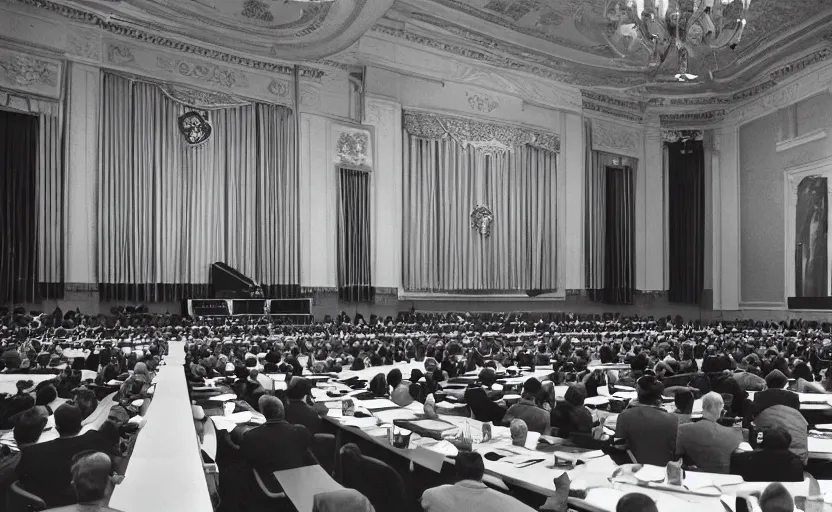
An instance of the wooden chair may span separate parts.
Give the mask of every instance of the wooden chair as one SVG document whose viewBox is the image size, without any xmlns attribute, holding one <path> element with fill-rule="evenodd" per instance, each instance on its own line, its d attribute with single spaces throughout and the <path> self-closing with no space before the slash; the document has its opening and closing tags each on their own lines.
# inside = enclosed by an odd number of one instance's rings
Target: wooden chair
<svg viewBox="0 0 832 512">
<path fill-rule="evenodd" d="M 314 443 L 312 447 L 312 451 L 315 458 L 328 474 L 332 475 L 335 469 L 336 449 L 336 437 L 332 434 L 322 433 L 314 434 Z"/>
<path fill-rule="evenodd" d="M 414 508 L 408 499 L 404 480 L 396 470 L 381 460 L 363 455 L 357 445 L 350 443 L 341 448 L 340 455 L 341 465 L 342 485 L 357 490 L 367 497 L 377 512 L 400 512 Z"/>
<path fill-rule="evenodd" d="M 15 481 L 10 487 L 10 491 L 7 495 L 7 512 L 38 512 L 48 509 L 45 501 L 39 497 L 26 491 L 21 485 L 19 481 Z"/>
</svg>

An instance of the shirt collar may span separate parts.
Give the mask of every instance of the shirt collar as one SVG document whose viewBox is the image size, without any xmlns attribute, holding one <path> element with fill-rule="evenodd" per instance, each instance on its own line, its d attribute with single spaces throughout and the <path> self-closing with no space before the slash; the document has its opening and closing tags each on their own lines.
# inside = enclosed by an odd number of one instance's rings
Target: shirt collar
<svg viewBox="0 0 832 512">
<path fill-rule="evenodd" d="M 487 488 L 486 484 L 480 481 L 475 480 L 471 480 L 465 479 L 467 480 L 462 480 L 456 483 L 456 485 L 469 488 L 478 489 L 483 489 Z"/>
</svg>

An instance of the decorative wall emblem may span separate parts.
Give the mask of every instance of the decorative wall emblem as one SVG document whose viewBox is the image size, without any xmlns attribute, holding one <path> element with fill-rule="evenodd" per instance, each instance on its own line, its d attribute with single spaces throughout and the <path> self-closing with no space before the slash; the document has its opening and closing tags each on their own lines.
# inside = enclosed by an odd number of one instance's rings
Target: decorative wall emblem
<svg viewBox="0 0 832 512">
<path fill-rule="evenodd" d="M 703 140 L 703 130 L 671 130 L 661 129 L 661 140 L 666 143 L 685 142 L 692 140 Z"/>
<path fill-rule="evenodd" d="M 195 146 L 200 145 L 208 140 L 212 133 L 212 127 L 204 117 L 199 112 L 191 111 L 184 114 L 178 118 L 178 125 L 180 132 L 188 145 Z"/>
<path fill-rule="evenodd" d="M 221 93 L 209 92 L 171 84 L 160 83 L 159 87 L 168 97 L 187 106 L 197 108 L 224 108 L 241 106 L 250 104 L 252 102 L 227 94 Z"/>
<path fill-rule="evenodd" d="M 273 79 L 270 83 L 268 87 L 269 92 L 279 97 L 285 97 L 289 95 L 289 91 L 290 87 L 288 82 L 281 80 Z"/>
<path fill-rule="evenodd" d="M 342 132 L 339 136 L 337 141 L 336 152 L 340 163 L 344 165 L 362 167 L 366 166 L 369 159 L 368 154 L 370 145 L 369 140 L 369 136 L 366 132 L 360 131 L 352 131 L 348 132 Z"/>
<path fill-rule="evenodd" d="M 478 205 L 470 212 L 471 225 L 472 229 L 476 230 L 482 237 L 490 237 L 492 224 L 494 219 L 494 215 L 492 211 L 488 206 L 482 205 Z"/>
<path fill-rule="evenodd" d="M 467 101 L 471 109 L 476 111 L 489 113 L 498 107 L 499 107 L 499 103 L 487 95 L 479 93 L 472 93 L 466 92 Z"/>
<path fill-rule="evenodd" d="M 161 55 L 157 57 L 157 67 L 172 73 L 177 73 L 183 76 L 223 86 L 228 88 L 237 87 L 248 87 L 248 81 L 246 76 L 242 73 L 238 71 L 203 62 L 172 58 Z"/>
<path fill-rule="evenodd" d="M 427 139 L 438 139 L 449 136 L 463 145 L 473 145 L 477 147 L 486 147 L 490 150 L 511 151 L 515 145 L 528 145 L 558 153 L 560 149 L 560 140 L 558 135 L 509 125 L 500 125 L 478 121 L 460 117 L 425 112 L 407 111 L 404 114 L 404 127 L 410 135 Z"/>
<path fill-rule="evenodd" d="M 6 57 L 0 57 L 0 67 L 4 72 L 6 79 L 20 86 L 27 86 L 41 84 L 52 86 L 57 86 L 59 67 L 54 63 L 36 58 L 28 55 L 17 54 Z"/>
<path fill-rule="evenodd" d="M 133 62 L 135 58 L 130 48 L 125 46 L 115 45 L 110 45 L 108 49 L 108 61 L 115 64 L 124 65 Z"/>
<path fill-rule="evenodd" d="M 641 152 L 641 139 L 639 129 L 594 121 L 592 127 L 592 141 L 593 149 L 638 158 Z"/>
</svg>

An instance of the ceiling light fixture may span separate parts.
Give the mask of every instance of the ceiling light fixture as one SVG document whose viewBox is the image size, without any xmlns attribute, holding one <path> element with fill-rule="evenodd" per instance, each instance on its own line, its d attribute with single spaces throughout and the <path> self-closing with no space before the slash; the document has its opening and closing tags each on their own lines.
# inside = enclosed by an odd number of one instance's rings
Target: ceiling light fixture
<svg viewBox="0 0 832 512">
<path fill-rule="evenodd" d="M 705 52 L 715 52 L 729 48 L 734 50 L 741 41 L 751 0 L 606 0 L 604 13 L 606 20 L 606 26 L 602 33 L 607 44 L 619 57 L 639 60 L 646 57 L 646 65 L 655 76 L 665 62 L 676 60 L 678 64 L 676 79 L 682 81 L 696 80 L 699 76 L 689 72 L 690 57 L 698 57 Z"/>
</svg>

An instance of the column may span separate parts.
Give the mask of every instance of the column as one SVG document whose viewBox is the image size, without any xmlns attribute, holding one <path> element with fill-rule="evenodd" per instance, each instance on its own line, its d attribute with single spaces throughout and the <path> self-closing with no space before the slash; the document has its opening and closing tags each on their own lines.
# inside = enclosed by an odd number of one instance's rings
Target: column
<svg viewBox="0 0 832 512">
<path fill-rule="evenodd" d="M 367 97 L 367 123 L 375 128 L 375 146 L 376 150 L 372 180 L 373 223 L 372 250 L 374 256 L 373 283 L 380 293 L 398 291 L 401 279 L 401 265 L 402 243 L 401 235 L 402 213 L 402 134 L 401 105 L 394 101 L 377 97 Z"/>
<path fill-rule="evenodd" d="M 645 196 L 644 227 L 644 254 L 645 272 L 643 284 L 639 289 L 653 291 L 665 289 L 664 278 L 666 262 L 665 244 L 664 177 L 661 131 L 658 119 L 651 119 L 645 130 L 644 162 L 639 165 L 639 171 L 644 177 Z"/>
<path fill-rule="evenodd" d="M 96 243 L 97 215 L 96 187 L 97 183 L 100 79 L 100 68 L 74 63 L 69 66 L 68 124 L 67 135 L 68 146 L 67 155 L 66 224 L 65 275 L 68 291 L 81 291 L 92 290 L 97 282 L 97 247 Z"/>
<path fill-rule="evenodd" d="M 584 201 L 585 159 L 583 122 L 579 114 L 563 113 L 563 128 L 561 132 L 561 158 L 562 168 L 558 169 L 564 179 L 565 194 L 559 194 L 559 198 L 565 202 L 564 209 L 565 215 L 558 215 L 565 225 L 565 242 L 561 244 L 558 252 L 565 255 L 558 260 L 563 261 L 564 271 L 558 274 L 564 278 L 561 288 L 568 290 L 580 290 L 585 288 L 584 247 Z"/>
<path fill-rule="evenodd" d="M 714 149 L 712 159 L 712 183 L 714 240 L 713 249 L 713 274 L 714 310 L 734 311 L 739 309 L 740 295 L 740 259 L 739 168 L 738 127 L 734 125 L 726 125 L 714 130 Z"/>
</svg>

